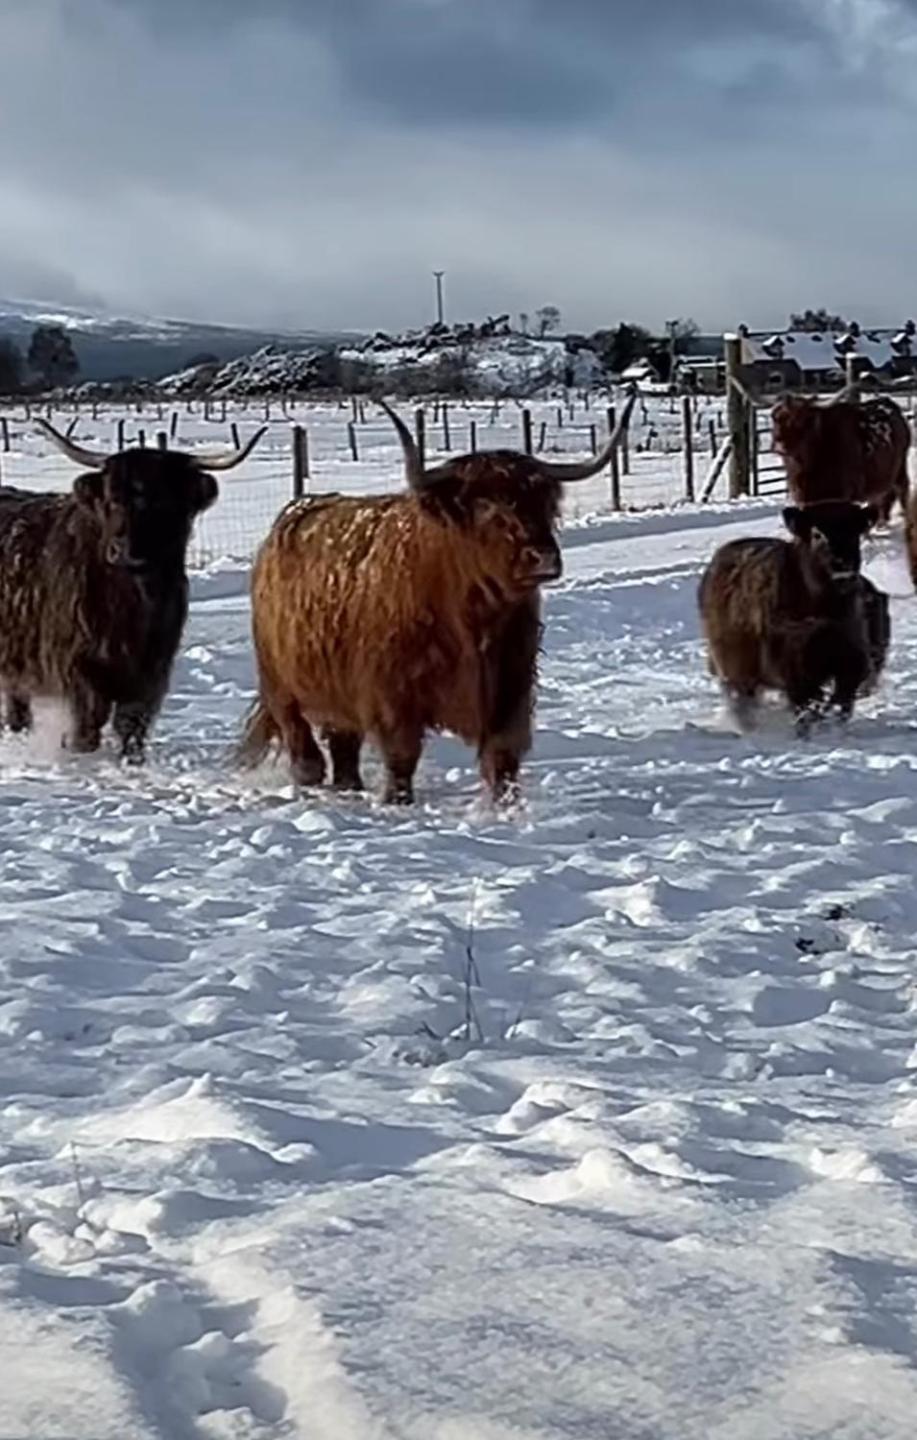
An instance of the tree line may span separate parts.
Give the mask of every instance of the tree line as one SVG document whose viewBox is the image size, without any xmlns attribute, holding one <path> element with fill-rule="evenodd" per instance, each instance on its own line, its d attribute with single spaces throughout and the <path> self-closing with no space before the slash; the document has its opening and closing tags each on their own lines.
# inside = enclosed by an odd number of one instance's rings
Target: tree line
<svg viewBox="0 0 917 1440">
<path fill-rule="evenodd" d="M 14 395 L 33 390 L 47 390 L 70 384 L 75 380 L 80 370 L 80 364 L 71 339 L 64 327 L 55 325 L 41 325 L 34 329 L 25 356 L 15 340 L 0 336 L 0 394 Z"/>
</svg>

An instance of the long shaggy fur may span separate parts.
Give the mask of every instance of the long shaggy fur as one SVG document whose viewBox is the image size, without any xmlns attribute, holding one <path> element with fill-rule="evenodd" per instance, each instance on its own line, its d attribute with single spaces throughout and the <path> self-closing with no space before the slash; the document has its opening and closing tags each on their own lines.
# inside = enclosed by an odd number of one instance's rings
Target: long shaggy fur
<svg viewBox="0 0 917 1440">
<path fill-rule="evenodd" d="M 4 490 L 0 502 L 0 683 L 7 696 L 7 719 L 16 729 L 28 726 L 32 697 L 54 697 L 67 701 L 73 713 L 72 748 L 94 750 L 111 712 L 125 758 L 141 760 L 145 737 L 165 694 L 187 612 L 186 547 L 194 516 L 216 497 L 216 483 L 184 457 L 156 452 L 132 451 L 113 457 L 103 470 L 78 477 L 71 495 L 50 495 Z"/>
<path fill-rule="evenodd" d="M 478 749 L 483 775 L 498 796 L 515 783 L 520 758 L 529 748 L 540 629 L 538 584 L 561 567 L 554 531 L 560 485 L 534 478 L 523 457 L 501 453 L 456 459 L 430 489 L 378 498 L 325 496 L 291 505 L 279 517 L 255 561 L 252 585 L 253 628 L 260 693 L 241 746 L 245 756 L 257 759 L 278 731 L 300 783 L 318 783 L 326 769 L 312 729 L 319 729 L 328 741 L 336 785 L 358 788 L 360 744 L 369 736 L 381 747 L 388 774 L 387 799 L 406 801 L 425 732 L 448 730 Z"/>
<path fill-rule="evenodd" d="M 836 505 L 786 512 L 801 529 L 795 541 L 749 538 L 731 542 L 718 549 L 701 579 L 698 600 L 711 671 L 718 677 L 737 720 L 744 729 L 751 726 L 760 692 L 770 689 L 784 694 L 796 716 L 802 734 L 827 705 L 835 705 L 843 716 L 851 714 L 856 697 L 874 687 L 884 662 L 889 636 L 887 597 L 859 574 L 859 533 L 869 522 L 868 513 L 853 506 Z M 831 547 L 811 515 L 821 515 L 824 528 L 844 554 L 843 579 L 833 572 Z"/>
<path fill-rule="evenodd" d="M 773 429 L 775 444 L 786 465 L 789 493 L 797 505 L 833 500 L 876 503 L 880 520 L 888 521 L 896 498 L 904 512 L 907 508 L 909 491 L 907 460 L 911 437 L 909 425 L 898 405 L 886 396 L 859 404 L 843 400 L 825 406 L 808 397 L 790 396 L 773 408 Z"/>
</svg>

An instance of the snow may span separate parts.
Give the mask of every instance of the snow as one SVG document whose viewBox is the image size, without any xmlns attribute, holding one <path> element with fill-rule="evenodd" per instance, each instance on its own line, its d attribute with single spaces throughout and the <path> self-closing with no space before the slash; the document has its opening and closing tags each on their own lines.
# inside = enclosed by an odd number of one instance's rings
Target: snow
<svg viewBox="0 0 917 1440">
<path fill-rule="evenodd" d="M 602 516 L 587 487 L 564 532 L 565 579 L 547 593 L 544 671 L 522 809 L 500 817 L 482 800 L 470 753 L 448 737 L 428 744 L 414 811 L 389 812 L 370 797 L 294 796 L 281 767 L 242 776 L 228 758 L 253 688 L 246 562 L 224 558 L 195 575 L 189 627 L 147 769 L 126 773 L 112 756 L 60 758 L 58 712 L 47 706 L 35 740 L 0 740 L 0 1435 L 156 1440 L 540 1440 L 651 1436 L 675 1440 L 904 1440 L 913 1433 L 917 1349 L 915 867 L 917 839 L 917 620 L 898 527 L 869 545 L 866 571 L 892 595 L 893 642 L 885 684 L 849 725 L 800 745 L 776 708 L 753 738 L 730 731 L 703 663 L 693 592 L 713 548 L 736 535 L 779 532 L 779 500 Z M 388 440 L 354 467 L 341 454 L 346 416 L 311 410 L 321 484 L 393 486 L 400 472 Z M 265 452 L 235 483 L 252 534 L 266 508 L 260 489 L 281 455 L 276 420 Z M 67 473 L 17 430 L 8 471 L 63 485 Z M 214 427 L 184 415 L 188 443 L 214 443 Z"/>
</svg>

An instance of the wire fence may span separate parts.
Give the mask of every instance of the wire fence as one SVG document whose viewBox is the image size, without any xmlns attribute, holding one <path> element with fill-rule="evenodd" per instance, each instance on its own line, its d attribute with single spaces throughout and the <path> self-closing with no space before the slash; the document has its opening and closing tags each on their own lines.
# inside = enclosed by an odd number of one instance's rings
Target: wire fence
<svg viewBox="0 0 917 1440">
<path fill-rule="evenodd" d="M 193 452 L 242 444 L 256 426 L 267 425 L 267 434 L 238 468 L 219 476 L 218 502 L 197 521 L 188 560 L 194 569 L 225 559 L 249 561 L 281 509 L 295 495 L 294 425 L 306 431 L 309 472 L 303 482 L 305 493 L 379 494 L 402 486 L 404 470 L 400 445 L 389 418 L 368 400 L 355 399 L 317 402 L 193 402 L 106 406 L 9 407 L 0 411 L 0 478 L 3 484 L 39 491 L 64 491 L 71 486 L 75 469 L 35 427 L 35 417 L 44 416 L 79 443 L 107 451 L 139 445 L 155 445 L 160 434 L 171 448 Z M 639 396 L 620 456 L 616 485 L 609 471 L 569 488 L 565 496 L 565 517 L 574 520 L 618 508 L 637 510 L 671 505 L 694 497 L 694 470 L 702 482 L 727 433 L 722 398 L 697 396 L 687 404 L 679 397 Z M 525 449 L 550 457 L 584 458 L 602 448 L 622 397 L 602 395 L 535 401 L 435 401 L 424 406 L 426 456 L 431 463 L 474 450 Z M 764 419 L 757 439 L 763 474 L 781 475 Z"/>
</svg>

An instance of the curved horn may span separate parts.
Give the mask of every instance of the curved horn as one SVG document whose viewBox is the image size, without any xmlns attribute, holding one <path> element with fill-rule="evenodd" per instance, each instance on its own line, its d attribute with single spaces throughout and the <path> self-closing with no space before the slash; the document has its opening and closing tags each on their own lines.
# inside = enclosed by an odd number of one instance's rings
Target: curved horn
<svg viewBox="0 0 917 1440">
<path fill-rule="evenodd" d="M 252 451 L 267 431 L 268 426 L 264 425 L 258 429 L 240 449 L 224 450 L 211 452 L 203 451 L 186 452 L 199 468 L 208 471 L 227 471 L 242 463 Z"/>
<path fill-rule="evenodd" d="M 637 396 L 636 388 L 634 388 L 616 424 L 614 431 L 602 451 L 589 461 L 578 463 L 554 463 L 533 459 L 532 464 L 543 478 L 560 483 L 570 483 L 591 478 L 609 464 L 625 433 Z"/>
<path fill-rule="evenodd" d="M 59 431 L 48 421 L 36 416 L 35 423 L 63 454 L 80 466 L 92 469 L 102 469 L 109 458 L 108 453 L 95 451 L 80 445 Z"/>
<path fill-rule="evenodd" d="M 404 456 L 406 477 L 409 488 L 417 492 L 427 487 L 428 480 L 415 440 L 409 428 L 397 413 L 381 397 L 377 397 L 377 402 L 393 422 L 401 443 Z"/>
</svg>

